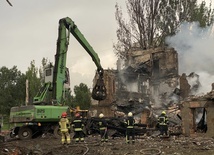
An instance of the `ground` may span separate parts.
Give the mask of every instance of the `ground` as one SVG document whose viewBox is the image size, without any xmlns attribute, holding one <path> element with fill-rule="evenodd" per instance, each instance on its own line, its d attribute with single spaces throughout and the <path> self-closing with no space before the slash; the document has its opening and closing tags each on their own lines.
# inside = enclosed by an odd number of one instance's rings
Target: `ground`
<svg viewBox="0 0 214 155">
<path fill-rule="evenodd" d="M 60 143 L 60 139 L 56 139 L 51 135 L 45 135 L 29 140 L 21 140 L 17 139 L 13 140 L 8 139 L 4 142 L 0 142 L 0 154 L 3 155 L 62 155 L 60 154 L 67 155 L 214 155 L 214 138 L 207 138 L 202 135 L 198 136 L 191 137 L 177 136 L 171 136 L 168 138 L 164 138 L 148 136 L 144 136 L 136 137 L 136 141 L 135 144 L 125 144 L 125 137 L 117 137 L 113 139 L 110 137 L 109 142 L 105 143 L 100 143 L 98 135 L 93 136 L 89 136 L 85 138 L 85 143 L 75 144 L 73 140 L 69 146 L 62 146 Z"/>
</svg>

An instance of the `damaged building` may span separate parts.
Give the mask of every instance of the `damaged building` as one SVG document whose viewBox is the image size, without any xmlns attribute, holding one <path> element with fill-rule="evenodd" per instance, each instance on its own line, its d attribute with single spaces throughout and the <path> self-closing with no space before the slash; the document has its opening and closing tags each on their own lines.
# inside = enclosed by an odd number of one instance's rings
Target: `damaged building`
<svg viewBox="0 0 214 155">
<path fill-rule="evenodd" d="M 107 97 L 105 100 L 98 102 L 93 102 L 93 104 L 90 111 L 92 116 L 96 116 L 102 111 L 106 117 L 125 117 L 129 111 L 133 112 L 135 119 L 139 123 L 146 124 L 148 128 L 156 126 L 157 115 L 159 115 L 162 110 L 166 110 L 171 124 L 172 129 L 178 130 L 188 137 L 196 132 L 204 132 L 209 136 L 214 137 L 214 117 L 213 113 L 214 103 L 214 83 L 212 86 L 212 91 L 198 98 L 197 93 L 201 86 L 199 79 L 199 75 L 193 72 L 188 75 L 184 73 L 180 76 L 178 73 L 178 56 L 176 51 L 173 48 L 165 47 L 163 48 L 157 48 L 145 50 L 140 50 L 136 48 L 129 52 L 127 61 L 122 63 L 122 61 L 118 60 L 116 70 L 111 69 L 105 70 L 104 79 L 107 91 Z M 96 80 L 96 74 L 94 80 Z"/>
<path fill-rule="evenodd" d="M 140 123 L 147 124 L 148 126 L 152 126 L 151 119 L 157 115 L 160 114 L 161 110 L 166 110 L 167 107 L 172 105 L 178 102 L 178 95 L 175 94 L 174 91 L 178 86 L 179 79 L 178 70 L 178 56 L 176 51 L 172 48 L 166 47 L 161 48 L 156 48 L 145 50 L 141 50 L 138 48 L 133 48 L 128 54 L 128 58 L 126 62 L 123 62 L 120 60 L 117 61 L 117 70 L 109 69 L 104 71 L 104 79 L 107 91 L 107 98 L 104 100 L 97 103 L 95 100 L 90 110 L 92 116 L 95 116 L 101 112 L 103 112 L 105 116 L 109 117 L 116 116 L 116 117 L 125 116 L 130 111 L 132 111 L 134 115 L 136 120 Z M 94 79 L 96 81 L 97 74 Z"/>
</svg>

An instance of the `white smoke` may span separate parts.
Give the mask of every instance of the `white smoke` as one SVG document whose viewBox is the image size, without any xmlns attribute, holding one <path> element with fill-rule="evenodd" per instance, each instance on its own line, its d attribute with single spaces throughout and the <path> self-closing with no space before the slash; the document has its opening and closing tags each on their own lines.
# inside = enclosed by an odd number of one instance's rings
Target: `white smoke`
<svg viewBox="0 0 214 155">
<path fill-rule="evenodd" d="M 214 72 L 213 68 L 214 64 L 213 57 L 214 59 L 214 44 L 213 27 L 201 28 L 200 28 L 198 23 L 194 22 L 194 23 L 182 23 L 179 29 L 179 32 L 175 35 L 166 39 L 167 44 L 175 49 L 178 53 L 179 65 L 179 74 L 186 73 L 187 75 L 192 72 L 194 72 L 199 75 L 199 79 L 202 87 L 201 88 L 200 93 L 206 93 L 211 91 L 211 85 L 214 81 L 213 76 L 214 76 Z"/>
<path fill-rule="evenodd" d="M 198 92 L 198 94 L 200 94 L 204 93 L 209 92 L 212 90 L 212 86 L 211 85 L 214 81 L 214 75 L 209 74 L 208 72 L 205 72 L 201 71 L 203 72 L 198 72 L 199 76 L 200 74 L 199 80 L 200 78 L 200 82 L 202 86 L 201 88 Z"/>
</svg>

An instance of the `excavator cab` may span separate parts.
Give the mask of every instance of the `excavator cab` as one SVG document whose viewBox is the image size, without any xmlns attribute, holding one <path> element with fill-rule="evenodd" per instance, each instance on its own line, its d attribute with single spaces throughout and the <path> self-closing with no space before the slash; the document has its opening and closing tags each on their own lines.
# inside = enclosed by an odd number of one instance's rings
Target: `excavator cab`
<svg viewBox="0 0 214 155">
<path fill-rule="evenodd" d="M 106 99 L 107 93 L 106 94 L 106 89 L 103 78 L 103 73 L 104 73 L 103 69 L 99 69 L 97 70 L 98 74 L 98 78 L 92 91 L 92 98 L 99 101 Z"/>
</svg>

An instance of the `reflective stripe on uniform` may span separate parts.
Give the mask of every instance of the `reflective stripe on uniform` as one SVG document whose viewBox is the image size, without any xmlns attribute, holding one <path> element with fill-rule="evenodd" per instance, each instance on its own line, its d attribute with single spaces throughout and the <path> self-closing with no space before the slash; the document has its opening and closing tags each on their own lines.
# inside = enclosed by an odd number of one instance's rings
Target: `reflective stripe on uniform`
<svg viewBox="0 0 214 155">
<path fill-rule="evenodd" d="M 75 120 L 72 122 L 83 122 L 80 120 Z"/>
<path fill-rule="evenodd" d="M 160 116 L 158 120 L 160 125 L 166 125 L 166 121 L 167 121 L 166 117 L 162 116 L 161 117 Z"/>
<path fill-rule="evenodd" d="M 63 132 L 67 132 L 68 131 L 67 127 L 66 129 L 62 129 L 59 131 Z"/>
<path fill-rule="evenodd" d="M 74 131 L 82 131 L 82 128 L 74 128 Z"/>
<path fill-rule="evenodd" d="M 100 130 L 105 130 L 107 128 L 105 127 L 101 127 Z"/>
</svg>

